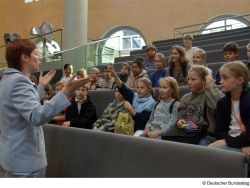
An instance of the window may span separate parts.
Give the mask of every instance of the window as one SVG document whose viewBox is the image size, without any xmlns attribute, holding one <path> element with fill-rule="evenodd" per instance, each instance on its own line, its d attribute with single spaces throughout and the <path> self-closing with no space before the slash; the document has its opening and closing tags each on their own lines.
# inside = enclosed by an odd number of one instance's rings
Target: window
<svg viewBox="0 0 250 188">
<path fill-rule="evenodd" d="M 102 54 L 101 63 L 107 63 L 114 62 L 114 58 L 118 56 L 126 56 L 130 55 L 130 51 L 135 50 L 142 49 L 143 46 L 145 46 L 145 42 L 139 31 L 137 29 L 127 26 L 120 26 L 112 29 L 103 36 L 103 38 L 109 38 L 101 48 Z"/>
<path fill-rule="evenodd" d="M 223 31 L 228 30 L 236 29 L 246 27 L 249 25 L 250 25 L 248 20 L 242 17 L 237 17 L 237 15 L 233 15 L 229 14 L 230 15 L 225 15 L 219 16 L 214 18 L 209 21 L 209 24 L 203 25 L 201 29 L 202 30 L 202 34 L 206 34 Z"/>
<path fill-rule="evenodd" d="M 32 3 L 34 1 L 39 1 L 37 0 L 24 0 L 24 3 Z"/>
<path fill-rule="evenodd" d="M 136 30 L 136 29 L 126 26 L 122 26 L 114 29 L 113 29 L 104 36 L 104 38 L 109 38 L 111 39 L 107 40 L 104 46 L 119 51 L 129 51 L 133 50 L 140 49 L 144 46 L 145 46 L 145 42 L 139 31 Z"/>
</svg>

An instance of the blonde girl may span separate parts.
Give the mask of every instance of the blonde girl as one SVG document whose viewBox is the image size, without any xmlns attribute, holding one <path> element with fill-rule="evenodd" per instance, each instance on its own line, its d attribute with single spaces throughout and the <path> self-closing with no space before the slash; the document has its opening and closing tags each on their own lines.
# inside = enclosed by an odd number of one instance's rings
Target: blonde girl
<svg viewBox="0 0 250 188">
<path fill-rule="evenodd" d="M 177 81 L 172 77 L 166 77 L 160 79 L 160 88 L 159 86 L 160 101 L 155 104 L 149 120 L 146 125 L 146 127 L 143 132 L 143 135 L 150 138 L 156 138 L 161 139 L 161 136 L 168 130 L 175 125 L 177 120 L 178 114 L 178 108 L 180 104 L 179 99 L 179 89 Z"/>
<path fill-rule="evenodd" d="M 217 102 L 220 98 L 222 94 L 220 90 L 216 88 L 213 80 L 207 78 L 208 74 L 207 69 L 203 66 L 199 65 L 195 65 L 191 67 L 188 73 L 188 87 L 190 92 L 182 97 L 180 101 L 180 105 L 179 109 L 177 126 L 186 122 L 191 121 L 195 124 L 203 128 L 198 135 L 189 139 L 188 141 L 184 141 L 186 142 L 195 144 L 208 145 L 208 144 L 212 138 L 214 131 L 214 111 L 216 107 Z M 200 141 L 201 137 L 203 139 Z"/>
<path fill-rule="evenodd" d="M 90 78 L 91 78 L 90 87 L 91 90 L 95 90 L 97 85 L 97 83 L 99 80 L 99 76 L 100 70 L 97 68 L 95 67 L 91 69 L 91 73 Z"/>
<path fill-rule="evenodd" d="M 159 80 L 164 77 L 165 77 L 166 73 L 165 66 L 165 58 L 164 54 L 160 53 L 157 53 L 155 57 L 154 65 L 155 65 L 156 70 L 151 74 L 150 79 L 152 83 L 152 87 L 159 87 Z"/>
<path fill-rule="evenodd" d="M 207 70 L 209 75 L 212 77 L 212 71 L 211 69 L 207 67 L 206 60 L 206 52 L 202 49 L 198 49 L 194 52 L 193 57 L 193 64 L 196 65 L 201 65 L 205 67 L 206 67 Z"/>
<path fill-rule="evenodd" d="M 147 122 L 149 118 L 154 104 L 155 104 L 155 100 L 153 98 L 151 94 L 152 92 L 152 86 L 151 81 L 147 78 L 146 77 L 140 78 L 135 82 L 137 92 L 134 92 L 123 83 L 119 78 L 114 69 L 114 67 L 112 64 L 108 66 L 110 67 L 111 73 L 114 78 L 119 91 L 123 97 L 126 101 L 124 104 L 126 109 L 128 109 L 134 120 L 135 125 L 134 126 L 135 131 L 144 129 Z"/>
<path fill-rule="evenodd" d="M 78 69 L 76 73 L 76 78 L 78 79 L 87 77 L 87 72 L 83 67 L 82 69 Z"/>
<path fill-rule="evenodd" d="M 223 147 L 221 148 L 237 151 L 241 151 L 249 156 L 250 154 L 250 97 L 250 93 L 248 87 L 249 77 L 249 73 L 247 68 L 245 64 L 239 61 L 230 62 L 223 65 L 220 70 L 221 82 L 221 90 L 226 93 L 225 97 L 219 100 L 216 110 L 216 119 L 215 130 L 217 141 L 209 145 L 211 147 Z"/>
</svg>

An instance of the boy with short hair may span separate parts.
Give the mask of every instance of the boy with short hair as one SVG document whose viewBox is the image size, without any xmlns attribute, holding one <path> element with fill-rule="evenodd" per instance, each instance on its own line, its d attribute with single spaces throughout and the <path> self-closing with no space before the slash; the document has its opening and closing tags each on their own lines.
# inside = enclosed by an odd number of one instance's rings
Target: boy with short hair
<svg viewBox="0 0 250 188">
<path fill-rule="evenodd" d="M 183 37 L 183 45 L 185 50 L 186 56 L 188 60 L 190 65 L 193 65 L 193 55 L 196 50 L 198 50 L 198 48 L 197 47 L 193 47 L 194 38 L 193 37 L 191 34 L 185 34 Z"/>
<path fill-rule="evenodd" d="M 239 53 L 240 48 L 239 47 L 237 43 L 233 42 L 229 42 L 225 44 L 223 48 L 223 52 L 224 58 L 227 64 L 227 62 L 232 62 L 237 60 Z M 220 68 L 216 73 L 215 77 L 216 81 L 216 85 L 220 85 Z"/>
<path fill-rule="evenodd" d="M 75 98 L 73 98 L 71 102 L 71 106 L 68 107 L 65 114 L 66 122 L 63 123 L 63 126 L 68 127 L 75 127 L 79 128 L 92 129 L 92 125 L 96 120 L 96 109 L 93 102 L 91 101 L 89 96 L 87 95 L 88 91 L 88 85 L 84 85 L 83 87 L 78 88 L 75 92 Z"/>
<path fill-rule="evenodd" d="M 114 132 L 115 124 L 114 126 L 116 119 L 117 119 L 120 112 L 128 112 L 125 103 L 126 102 L 120 93 L 117 86 L 115 86 L 115 97 L 114 101 L 108 104 L 100 118 L 93 124 L 93 130 L 103 131 L 110 132 Z"/>
<path fill-rule="evenodd" d="M 131 69 L 132 69 L 130 65 L 127 63 L 122 63 L 120 72 L 119 77 L 120 78 L 122 82 L 126 83 L 128 79 L 129 75 L 130 77 Z"/>
<path fill-rule="evenodd" d="M 97 84 L 97 88 L 102 89 L 113 89 L 114 87 L 115 80 L 114 79 L 111 75 L 111 72 L 109 68 L 107 67 L 109 66 L 105 66 L 103 69 L 103 79 L 100 79 L 99 83 Z"/>
<path fill-rule="evenodd" d="M 71 64 L 65 64 L 64 67 L 64 76 L 60 79 L 65 82 L 70 78 L 74 75 L 72 75 L 73 73 L 73 65 Z"/>
<path fill-rule="evenodd" d="M 152 45 L 148 45 L 146 49 L 147 55 L 147 57 L 144 61 L 144 66 L 145 70 L 150 71 L 150 69 L 155 69 L 154 62 L 155 57 L 156 53 L 157 52 L 156 47 L 155 47 Z"/>
</svg>

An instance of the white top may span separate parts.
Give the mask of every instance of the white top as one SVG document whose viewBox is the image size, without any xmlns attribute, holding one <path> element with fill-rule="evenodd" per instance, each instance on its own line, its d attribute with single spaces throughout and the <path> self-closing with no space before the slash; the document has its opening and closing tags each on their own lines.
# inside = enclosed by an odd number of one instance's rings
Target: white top
<svg viewBox="0 0 250 188">
<path fill-rule="evenodd" d="M 230 136 L 235 137 L 240 135 L 241 133 L 240 128 L 237 122 L 237 118 L 240 119 L 239 103 L 239 101 L 232 101 L 231 119 L 231 122 L 229 128 L 230 129 L 228 133 Z"/>
<path fill-rule="evenodd" d="M 61 79 L 61 81 L 66 82 L 67 82 L 69 78 L 72 78 L 70 77 L 63 76 Z"/>
<path fill-rule="evenodd" d="M 212 70 L 210 68 L 206 67 L 207 70 L 209 75 L 213 77 Z"/>
<path fill-rule="evenodd" d="M 189 64 L 192 65 L 193 65 L 193 55 L 195 51 L 199 49 L 200 48 L 194 47 L 190 48 L 187 52 L 185 49 L 187 59 L 189 60 Z"/>
</svg>

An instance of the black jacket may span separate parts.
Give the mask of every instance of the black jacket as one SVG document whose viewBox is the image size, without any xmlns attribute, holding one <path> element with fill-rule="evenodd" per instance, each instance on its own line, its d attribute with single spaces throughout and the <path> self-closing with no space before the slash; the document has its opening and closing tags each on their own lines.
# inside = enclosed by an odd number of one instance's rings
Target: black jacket
<svg viewBox="0 0 250 188">
<path fill-rule="evenodd" d="M 84 128 L 88 129 L 92 129 L 92 126 L 94 122 L 95 122 L 97 118 L 96 113 L 96 109 L 93 103 L 90 99 L 88 95 L 87 98 L 83 103 L 82 103 L 80 112 L 78 115 L 77 103 L 75 99 L 76 98 L 72 99 L 71 106 L 68 107 L 65 114 L 66 120 L 66 121 L 70 121 L 70 126 L 73 127 Z"/>
<path fill-rule="evenodd" d="M 250 91 L 244 91 L 241 95 L 239 104 L 240 112 L 240 116 L 243 123 L 245 125 L 246 131 L 240 134 L 239 136 L 235 137 L 229 135 L 228 136 L 229 126 L 231 122 L 231 98 L 230 94 L 227 94 L 226 96 L 219 100 L 217 106 L 216 111 L 216 115 L 215 134 L 217 139 L 225 139 L 227 146 L 231 147 L 240 148 L 248 146 L 250 146 Z"/>
</svg>

